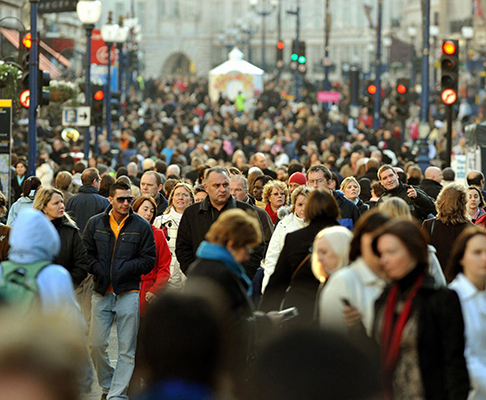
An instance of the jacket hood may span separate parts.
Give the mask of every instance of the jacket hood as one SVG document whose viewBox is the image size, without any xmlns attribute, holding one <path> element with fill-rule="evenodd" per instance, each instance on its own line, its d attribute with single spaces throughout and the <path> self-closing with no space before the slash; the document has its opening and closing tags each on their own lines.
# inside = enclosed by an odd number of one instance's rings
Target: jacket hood
<svg viewBox="0 0 486 400">
<path fill-rule="evenodd" d="M 22 196 L 16 201 L 21 204 L 24 203 L 24 204 L 33 203 L 33 199 L 29 198 L 31 197 L 26 197 Z"/>
<path fill-rule="evenodd" d="M 60 248 L 60 238 L 54 226 L 46 216 L 40 211 L 32 209 L 24 209 L 19 212 L 15 223 L 10 232 L 9 239 L 10 248 L 9 253 L 9 259 L 17 263 L 24 264 L 33 263 L 39 261 L 52 261 L 59 252 Z"/>
</svg>

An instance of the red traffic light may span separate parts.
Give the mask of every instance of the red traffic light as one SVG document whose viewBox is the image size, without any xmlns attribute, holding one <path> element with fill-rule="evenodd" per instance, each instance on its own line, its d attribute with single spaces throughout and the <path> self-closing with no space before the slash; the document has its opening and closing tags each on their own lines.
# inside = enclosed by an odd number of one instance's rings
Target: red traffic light
<svg viewBox="0 0 486 400">
<path fill-rule="evenodd" d="M 100 90 L 94 93 L 94 99 L 98 101 L 100 101 L 104 99 L 104 92 L 101 90 Z"/>
<path fill-rule="evenodd" d="M 445 41 L 442 46 L 442 50 L 444 54 L 450 55 L 454 55 L 456 52 L 456 46 L 454 42 L 450 41 Z"/>
<path fill-rule="evenodd" d="M 31 33 L 27 33 L 22 40 L 22 43 L 25 48 L 30 49 L 32 46 L 32 37 Z"/>
<path fill-rule="evenodd" d="M 285 46 L 284 42 L 283 41 L 279 41 L 277 44 L 277 48 L 280 50 L 283 50 Z"/>
<path fill-rule="evenodd" d="M 403 84 L 399 84 L 396 89 L 399 94 L 405 94 L 407 91 L 407 87 L 404 85 Z"/>
<path fill-rule="evenodd" d="M 372 84 L 368 86 L 367 90 L 369 94 L 376 94 L 377 90 L 376 86 Z"/>
</svg>

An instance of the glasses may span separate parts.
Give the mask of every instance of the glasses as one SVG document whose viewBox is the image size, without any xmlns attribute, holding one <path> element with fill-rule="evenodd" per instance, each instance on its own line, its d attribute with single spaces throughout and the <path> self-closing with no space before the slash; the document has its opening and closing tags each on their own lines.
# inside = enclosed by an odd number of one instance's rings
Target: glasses
<svg viewBox="0 0 486 400">
<path fill-rule="evenodd" d="M 251 256 L 254 252 L 254 249 L 251 248 L 247 246 L 245 248 L 246 253 Z"/>
<path fill-rule="evenodd" d="M 120 197 L 116 198 L 116 200 L 119 204 L 123 204 L 127 200 L 130 205 L 133 202 L 134 198 L 133 196 L 128 196 L 126 197 Z"/>
<path fill-rule="evenodd" d="M 189 198 L 189 194 L 183 193 L 177 193 L 173 195 L 175 196 L 173 197 L 178 198 Z"/>
</svg>

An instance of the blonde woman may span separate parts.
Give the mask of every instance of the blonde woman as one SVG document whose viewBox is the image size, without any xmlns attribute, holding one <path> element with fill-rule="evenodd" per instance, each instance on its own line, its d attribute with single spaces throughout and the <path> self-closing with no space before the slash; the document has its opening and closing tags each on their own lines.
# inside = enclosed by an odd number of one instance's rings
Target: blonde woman
<svg viewBox="0 0 486 400">
<path fill-rule="evenodd" d="M 186 278 L 181 270 L 180 265 L 177 259 L 175 249 L 179 225 L 183 214 L 186 208 L 195 202 L 195 197 L 193 189 L 190 185 L 184 182 L 179 182 L 173 187 L 168 200 L 168 207 L 165 213 L 155 219 L 154 226 L 164 230 L 166 234 L 166 238 L 172 255 L 172 260 L 170 266 L 170 276 L 167 287 L 175 289 L 181 289 Z"/>
<path fill-rule="evenodd" d="M 263 193 L 262 197 L 263 201 L 266 205 L 265 210 L 269 215 L 274 225 L 278 221 L 278 209 L 288 204 L 289 200 L 289 192 L 286 184 L 277 180 L 272 180 L 265 185 L 263 189 Z"/>
<path fill-rule="evenodd" d="M 344 197 L 354 203 L 358 208 L 362 216 L 367 210 L 368 211 L 370 207 L 362 201 L 359 197 L 361 191 L 361 187 L 358 181 L 353 177 L 347 177 L 341 182 L 340 190 L 344 193 Z"/>
</svg>

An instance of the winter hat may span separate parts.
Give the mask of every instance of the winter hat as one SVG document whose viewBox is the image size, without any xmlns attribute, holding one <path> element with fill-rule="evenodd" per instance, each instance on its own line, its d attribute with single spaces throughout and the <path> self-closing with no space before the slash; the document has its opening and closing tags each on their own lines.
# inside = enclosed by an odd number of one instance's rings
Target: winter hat
<svg viewBox="0 0 486 400">
<path fill-rule="evenodd" d="M 296 183 L 300 185 L 306 185 L 307 183 L 306 177 L 303 173 L 299 172 L 294 172 L 296 173 L 292 174 L 289 180 L 289 184 L 292 183 Z"/>
</svg>

